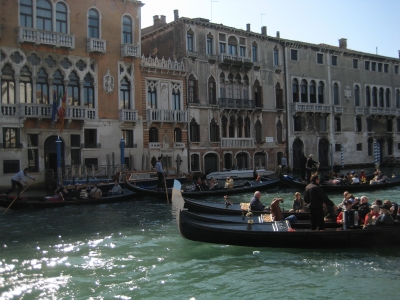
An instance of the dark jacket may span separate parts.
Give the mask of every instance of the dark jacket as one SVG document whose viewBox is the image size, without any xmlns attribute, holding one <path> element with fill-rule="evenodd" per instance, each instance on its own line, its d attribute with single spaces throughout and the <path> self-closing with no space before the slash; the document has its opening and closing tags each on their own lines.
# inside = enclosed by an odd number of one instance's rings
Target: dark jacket
<svg viewBox="0 0 400 300">
<path fill-rule="evenodd" d="M 304 169 L 305 170 L 307 162 L 307 159 L 303 154 L 300 158 L 300 165 L 301 169 Z"/>
<path fill-rule="evenodd" d="M 309 209 L 311 210 L 318 209 L 323 209 L 323 205 L 324 203 L 328 206 L 334 206 L 334 204 L 328 197 L 320 186 L 315 183 L 312 182 L 306 186 L 304 199 L 305 203 L 309 205 Z"/>
<path fill-rule="evenodd" d="M 365 217 L 370 211 L 370 207 L 368 203 L 364 203 L 360 205 L 359 204 L 358 211 L 360 222 L 362 219 L 362 223 L 364 221 Z"/>
<path fill-rule="evenodd" d="M 254 196 L 250 202 L 250 207 L 251 211 L 263 211 L 265 207 L 260 201 L 258 198 L 255 197 Z"/>
<path fill-rule="evenodd" d="M 313 166 L 318 164 L 318 162 L 314 161 L 311 157 L 307 159 L 306 168 L 311 169 L 312 167 Z"/>
</svg>

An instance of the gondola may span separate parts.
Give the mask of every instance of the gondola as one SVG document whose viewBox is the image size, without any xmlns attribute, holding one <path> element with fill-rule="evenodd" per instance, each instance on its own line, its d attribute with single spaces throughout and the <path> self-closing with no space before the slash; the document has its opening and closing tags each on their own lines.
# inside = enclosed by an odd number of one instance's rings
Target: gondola
<svg viewBox="0 0 400 300">
<path fill-rule="evenodd" d="M 329 228 L 324 231 L 314 231 L 306 229 L 295 229 L 290 226 L 289 222 L 283 221 L 260 224 L 238 223 L 221 223 L 209 222 L 197 220 L 183 210 L 179 210 L 177 219 L 179 231 L 183 238 L 195 241 L 228 245 L 259 247 L 305 248 L 332 248 L 355 247 L 359 248 L 374 247 L 381 245 L 388 246 L 400 246 L 400 224 L 395 223 L 393 226 L 378 226 L 371 229 L 354 229 L 340 230 L 333 228 Z"/>
<path fill-rule="evenodd" d="M 219 196 L 242 193 L 251 192 L 277 187 L 280 183 L 279 179 L 266 179 L 260 182 L 252 181 L 247 181 L 245 184 L 236 186 L 232 189 L 218 188 L 214 190 L 186 191 L 182 191 L 182 196 L 194 198 L 208 196 Z M 133 191 L 141 195 L 149 196 L 164 199 L 166 199 L 166 193 L 164 188 L 162 191 L 156 190 L 156 185 L 149 185 L 145 186 L 138 183 L 127 182 L 127 187 Z M 171 196 L 171 189 L 172 185 L 167 184 L 168 193 L 169 199 Z"/>
<path fill-rule="evenodd" d="M 213 178 L 219 180 L 224 180 L 228 177 L 232 176 L 235 179 L 250 179 L 254 178 L 254 170 L 248 170 L 244 169 L 242 170 L 230 170 L 218 172 L 214 172 L 207 174 L 206 178 L 209 179 Z M 256 170 L 257 174 L 264 177 L 270 175 L 274 174 L 275 172 L 263 169 L 258 169 L 260 170 Z"/>
<path fill-rule="evenodd" d="M 136 199 L 137 195 L 133 192 L 128 189 L 126 189 L 124 183 L 119 183 L 123 189 L 123 194 L 119 195 L 111 196 L 107 196 L 108 191 L 111 190 L 114 184 L 99 184 L 98 188 L 102 190 L 103 196 L 100 198 L 96 199 L 85 197 L 79 199 L 71 198 L 66 198 L 65 201 L 52 197 L 25 197 L 22 195 L 18 200 L 14 201 L 10 209 L 24 209 L 33 208 L 37 209 L 54 208 L 75 205 L 93 205 L 109 203 L 113 203 L 127 201 L 131 201 Z M 10 197 L 2 195 L 0 198 L 0 207 L 8 208 L 16 196 L 12 196 Z"/>
<path fill-rule="evenodd" d="M 248 210 L 248 203 L 232 203 L 232 205 L 227 205 L 222 202 L 208 202 L 187 198 L 183 198 L 185 208 L 192 212 L 207 214 L 228 215 L 244 216 Z M 285 209 L 283 212 L 284 217 L 288 217 L 290 215 L 296 215 L 298 220 L 309 220 L 309 213 L 290 213 Z M 257 211 L 253 211 L 253 215 L 259 215 L 266 212 Z"/>
<path fill-rule="evenodd" d="M 399 186 L 400 184 L 400 177 L 396 177 L 392 178 L 388 178 L 387 182 L 378 184 L 374 184 L 372 185 L 368 183 L 361 184 L 339 185 L 334 185 L 324 184 L 324 182 L 321 182 L 320 186 L 324 191 L 335 192 L 341 192 L 348 191 L 352 193 L 367 191 L 372 190 L 378 190 L 390 187 Z M 304 191 L 307 184 L 290 176 L 281 174 L 283 173 L 279 171 L 279 180 L 284 184 L 291 187 L 296 189 L 299 191 Z"/>
<path fill-rule="evenodd" d="M 155 198 L 162 199 L 166 200 L 168 192 L 168 199 L 171 199 L 172 191 L 172 187 L 175 181 L 182 183 L 186 182 L 187 178 L 177 178 L 177 179 L 166 181 L 167 189 L 166 193 L 165 189 L 159 190 L 157 190 L 157 181 L 154 181 L 151 185 L 148 181 L 144 183 L 135 181 L 136 182 L 126 181 L 125 183 L 127 188 L 141 196 L 147 196 Z"/>
</svg>

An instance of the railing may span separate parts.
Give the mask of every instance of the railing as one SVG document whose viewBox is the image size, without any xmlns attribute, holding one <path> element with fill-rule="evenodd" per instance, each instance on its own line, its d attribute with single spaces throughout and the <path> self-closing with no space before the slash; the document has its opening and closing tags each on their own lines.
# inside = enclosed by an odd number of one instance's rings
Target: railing
<svg viewBox="0 0 400 300">
<path fill-rule="evenodd" d="M 138 119 L 138 111 L 134 110 L 126 109 L 120 109 L 119 112 L 119 119 L 120 121 L 131 122 L 136 122 Z"/>
<path fill-rule="evenodd" d="M 224 54 L 220 54 L 220 62 L 231 62 L 229 61 L 244 62 L 251 63 L 251 60 L 252 59 L 239 56 Z"/>
<path fill-rule="evenodd" d="M 364 115 L 364 109 L 359 107 L 355 107 L 355 114 L 358 115 Z"/>
<path fill-rule="evenodd" d="M 223 98 L 219 98 L 218 101 L 218 105 L 222 108 L 237 108 L 242 109 L 240 108 L 247 109 L 253 109 L 255 106 L 255 102 L 254 100 L 242 99 Z"/>
<path fill-rule="evenodd" d="M 295 112 L 304 112 L 323 113 L 331 113 L 332 111 L 332 107 L 328 105 L 314 104 L 307 104 L 293 103 L 292 106 L 292 111 Z"/>
<path fill-rule="evenodd" d="M 221 138 L 221 148 L 254 148 L 254 139 L 252 138 Z"/>
<path fill-rule="evenodd" d="M 149 149 L 160 149 L 161 147 L 161 143 L 157 142 L 149 142 Z"/>
<path fill-rule="evenodd" d="M 344 108 L 341 106 L 334 106 L 333 109 L 334 109 L 334 113 L 337 114 L 342 114 L 344 112 Z"/>
<path fill-rule="evenodd" d="M 197 58 L 198 56 L 198 52 L 191 51 L 187 51 L 187 55 L 188 57 Z"/>
<path fill-rule="evenodd" d="M 181 142 L 174 142 L 174 148 L 177 149 L 184 149 L 185 147 L 185 143 Z"/>
<path fill-rule="evenodd" d="M 394 110 L 389 109 L 391 108 L 381 108 L 373 107 L 369 107 L 365 109 L 365 114 L 368 115 L 376 115 L 393 116 L 398 116 L 400 112 L 400 111 Z"/>
<path fill-rule="evenodd" d="M 122 44 L 121 47 L 121 56 L 124 57 L 140 57 L 140 48 L 141 47 L 130 44 Z"/>
<path fill-rule="evenodd" d="M 40 44 L 52 45 L 58 47 L 64 47 L 72 49 L 76 48 L 75 47 L 75 39 L 74 35 L 62 33 L 47 31 L 40 30 L 29 28 L 19 27 L 18 32 L 18 43 L 31 42 L 31 43 Z"/>
<path fill-rule="evenodd" d="M 113 166 L 101 165 L 93 165 L 89 166 L 81 165 L 67 165 L 62 168 L 62 176 L 64 180 L 72 180 L 73 178 L 80 179 L 87 178 L 89 179 L 99 177 L 107 177 L 109 178 L 117 173 L 129 169 L 125 164 L 118 164 Z"/>
<path fill-rule="evenodd" d="M 52 105 L 44 104 L 28 104 L 22 103 L 24 104 L 15 105 L 14 107 L 16 112 L 13 114 L 22 117 L 34 117 L 41 118 L 43 117 L 48 118 L 52 118 L 52 109 L 53 111 Z M 96 119 L 96 113 L 95 109 L 91 108 L 70 106 L 67 106 L 65 112 L 65 118 L 69 119 L 78 120 L 92 119 Z M 7 114 L 12 112 L 11 108 L 7 106 L 6 112 Z M 2 106 L 2 113 L 4 108 L 6 108 L 5 106 Z"/>
<path fill-rule="evenodd" d="M 207 54 L 206 56 L 208 60 L 208 61 L 213 62 L 219 61 L 218 60 L 218 55 Z"/>
<path fill-rule="evenodd" d="M 94 52 L 106 53 L 106 41 L 101 39 L 89 38 L 87 41 L 87 53 Z"/>
<path fill-rule="evenodd" d="M 171 122 L 186 123 L 188 118 L 187 115 L 187 111 L 179 110 L 169 110 L 151 109 L 147 109 L 147 121 Z"/>
<path fill-rule="evenodd" d="M 4 116 L 15 116 L 17 113 L 17 106 L 12 104 L 2 104 L 1 107 L 1 114 Z"/>
</svg>

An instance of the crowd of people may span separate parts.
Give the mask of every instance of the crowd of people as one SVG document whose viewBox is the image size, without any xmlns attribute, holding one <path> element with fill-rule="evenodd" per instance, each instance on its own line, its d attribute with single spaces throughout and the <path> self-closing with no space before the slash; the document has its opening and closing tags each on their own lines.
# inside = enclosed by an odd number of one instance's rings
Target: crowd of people
<svg viewBox="0 0 400 300">
<path fill-rule="evenodd" d="M 376 170 L 374 173 L 374 177 L 370 180 L 368 180 L 364 170 L 361 170 L 359 175 L 354 171 L 348 172 L 345 174 L 340 172 L 340 167 L 335 162 L 335 164 L 331 171 L 325 173 L 322 180 L 325 184 L 338 185 L 347 185 L 370 184 L 379 184 L 384 183 L 388 181 L 388 177 L 382 174 L 381 170 Z"/>
</svg>

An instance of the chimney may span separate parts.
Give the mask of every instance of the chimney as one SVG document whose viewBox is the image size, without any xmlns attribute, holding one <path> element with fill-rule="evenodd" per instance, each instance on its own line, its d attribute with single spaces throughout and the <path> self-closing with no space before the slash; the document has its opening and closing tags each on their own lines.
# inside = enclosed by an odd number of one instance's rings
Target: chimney
<svg viewBox="0 0 400 300">
<path fill-rule="evenodd" d="M 166 16 L 164 15 L 159 16 L 161 17 L 161 24 L 166 24 Z"/>
<path fill-rule="evenodd" d="M 153 26 L 159 26 L 160 22 L 159 16 L 158 15 L 154 15 L 153 18 Z"/>
<path fill-rule="evenodd" d="M 339 48 L 347 49 L 347 39 L 343 38 L 339 39 Z"/>
<path fill-rule="evenodd" d="M 175 21 L 179 19 L 179 11 L 180 10 L 176 9 L 174 11 L 174 21 Z"/>
<path fill-rule="evenodd" d="M 398 50 L 399 54 L 399 60 L 400 58 L 400 50 Z"/>
<path fill-rule="evenodd" d="M 280 38 L 280 32 L 278 30 L 276 33 L 276 37 L 279 38 Z"/>
<path fill-rule="evenodd" d="M 261 35 L 262 35 L 266 36 L 267 34 L 267 27 L 266 26 L 262 26 L 261 29 Z"/>
<path fill-rule="evenodd" d="M 248 24 L 250 23 L 246 24 L 246 31 L 249 32 L 250 32 L 250 24 Z"/>
</svg>

